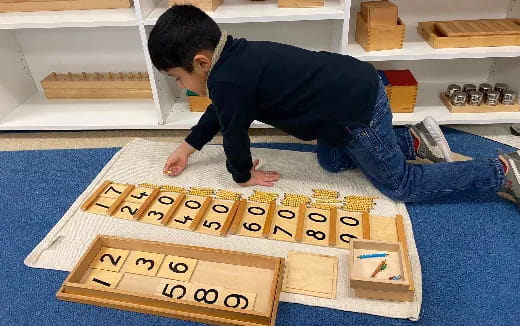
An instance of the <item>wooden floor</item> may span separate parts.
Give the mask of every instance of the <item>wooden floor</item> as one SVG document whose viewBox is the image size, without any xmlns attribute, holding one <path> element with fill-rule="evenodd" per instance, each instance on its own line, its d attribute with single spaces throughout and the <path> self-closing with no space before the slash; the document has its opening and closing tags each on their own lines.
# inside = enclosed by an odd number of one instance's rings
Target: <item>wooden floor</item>
<svg viewBox="0 0 520 326">
<path fill-rule="evenodd" d="M 95 148 L 114 147 L 122 147 L 131 140 L 135 138 L 141 138 L 149 140 L 177 143 L 181 142 L 189 132 L 188 130 L 113 130 L 109 131 L 95 131 L 31 132 L 0 132 L 0 151 L 25 150 L 52 149 Z M 458 125 L 453 127 L 460 130 L 478 135 L 504 143 L 514 147 L 520 148 L 520 137 L 511 135 L 509 129 L 510 125 L 498 124 L 494 125 Z M 297 142 L 306 143 L 275 129 L 252 129 L 250 132 L 252 142 Z M 211 143 L 222 144 L 222 137 L 218 134 Z"/>
</svg>

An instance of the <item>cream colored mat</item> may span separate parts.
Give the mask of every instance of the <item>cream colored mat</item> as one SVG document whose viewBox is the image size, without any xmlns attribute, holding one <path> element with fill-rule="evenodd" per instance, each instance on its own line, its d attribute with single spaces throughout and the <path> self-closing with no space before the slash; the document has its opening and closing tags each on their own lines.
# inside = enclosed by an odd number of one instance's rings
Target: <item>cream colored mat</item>
<svg viewBox="0 0 520 326">
<path fill-rule="evenodd" d="M 325 299 L 290 293 L 282 293 L 281 300 L 285 301 L 398 318 L 418 319 L 422 300 L 421 269 L 409 216 L 404 204 L 395 202 L 387 198 L 378 191 L 356 170 L 334 174 L 323 171 L 318 165 L 315 154 L 266 149 L 252 149 L 253 157 L 261 160 L 260 168 L 275 170 L 282 174 L 282 178 L 275 187 L 267 190 L 280 193 L 289 192 L 311 195 L 312 188 L 322 188 L 340 191 L 340 195 L 369 195 L 379 197 L 372 214 L 383 216 L 394 216 L 398 213 L 403 215 L 416 291 L 416 301 L 404 303 L 360 299 L 353 297 L 348 285 L 348 251 L 339 249 L 238 236 L 219 237 L 87 213 L 78 209 L 83 201 L 105 180 L 133 184 L 146 183 L 212 187 L 239 191 L 248 197 L 253 188 L 241 188 L 233 182 L 225 167 L 225 157 L 222 146 L 208 145 L 200 152 L 195 153 L 190 159 L 188 170 L 174 179 L 162 174 L 162 168 L 167 156 L 177 145 L 136 139 L 129 143 L 116 154 L 87 188 L 78 198 L 57 224 L 25 260 L 26 265 L 33 267 L 70 271 L 82 255 L 96 235 L 101 234 L 224 249 L 282 257 L 287 257 L 287 252 L 291 250 L 339 256 L 337 299 Z"/>
</svg>

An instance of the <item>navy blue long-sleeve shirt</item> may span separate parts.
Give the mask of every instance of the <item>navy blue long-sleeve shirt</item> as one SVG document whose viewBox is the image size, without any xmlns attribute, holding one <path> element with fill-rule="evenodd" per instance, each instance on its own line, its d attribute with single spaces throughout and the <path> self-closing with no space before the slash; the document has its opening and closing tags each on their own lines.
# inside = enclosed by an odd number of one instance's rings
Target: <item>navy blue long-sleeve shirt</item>
<svg viewBox="0 0 520 326">
<path fill-rule="evenodd" d="M 250 41 L 228 37 L 221 55 L 209 75 L 207 84 L 212 102 L 185 140 L 198 151 L 220 131 L 223 136 L 223 144 L 227 160 L 227 168 L 237 183 L 249 181 L 252 163 L 248 130 L 254 119 L 278 128 L 302 140 L 312 140 L 321 138 L 332 144 L 342 145 L 347 141 L 346 126 L 366 126 L 371 118 L 376 100 L 379 78 L 374 66 L 349 56 L 325 52 L 316 52 L 278 43 Z"/>
</svg>

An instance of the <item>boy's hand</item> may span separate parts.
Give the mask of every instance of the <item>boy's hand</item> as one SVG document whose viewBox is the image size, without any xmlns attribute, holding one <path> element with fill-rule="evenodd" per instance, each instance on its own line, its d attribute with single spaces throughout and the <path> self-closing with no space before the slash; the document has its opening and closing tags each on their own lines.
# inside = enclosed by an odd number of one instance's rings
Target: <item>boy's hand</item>
<svg viewBox="0 0 520 326">
<path fill-rule="evenodd" d="M 244 187 L 248 186 L 257 185 L 272 187 L 275 181 L 279 180 L 280 174 L 274 171 L 264 171 L 256 170 L 256 166 L 259 164 L 259 160 L 255 160 L 253 163 L 253 166 L 250 172 L 251 173 L 251 177 L 248 181 L 244 183 L 240 183 L 239 185 Z"/>
<path fill-rule="evenodd" d="M 183 142 L 175 151 L 170 154 L 163 168 L 163 172 L 171 176 L 176 176 L 180 174 L 184 169 L 186 167 L 189 156 L 196 150 L 192 146 L 185 142 Z"/>
</svg>

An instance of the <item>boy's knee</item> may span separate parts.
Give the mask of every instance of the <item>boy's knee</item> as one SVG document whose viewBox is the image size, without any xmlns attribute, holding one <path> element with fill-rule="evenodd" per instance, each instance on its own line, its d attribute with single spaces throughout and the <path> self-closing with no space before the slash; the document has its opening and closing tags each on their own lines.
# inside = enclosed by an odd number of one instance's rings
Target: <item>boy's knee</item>
<svg viewBox="0 0 520 326">
<path fill-rule="evenodd" d="M 318 152 L 317 156 L 319 165 L 328 172 L 337 173 L 343 170 L 336 162 L 331 155 L 325 155 L 321 154 Z"/>
<path fill-rule="evenodd" d="M 409 193 L 398 188 L 393 189 L 384 187 L 380 187 L 376 186 L 381 192 L 391 199 L 397 201 L 405 202 L 409 202 L 413 200 Z"/>
</svg>

